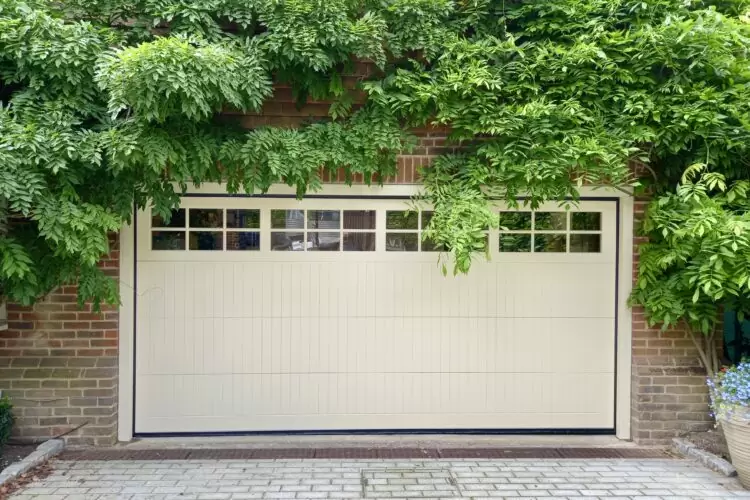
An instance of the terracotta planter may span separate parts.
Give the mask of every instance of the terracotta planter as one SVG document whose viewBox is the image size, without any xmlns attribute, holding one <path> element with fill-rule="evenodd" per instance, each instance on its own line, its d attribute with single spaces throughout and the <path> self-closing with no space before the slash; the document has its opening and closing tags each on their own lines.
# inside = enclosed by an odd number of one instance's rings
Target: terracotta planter
<svg viewBox="0 0 750 500">
<path fill-rule="evenodd" d="M 750 489 L 750 419 L 736 416 L 731 417 L 720 421 L 727 442 L 732 464 L 736 468 L 740 480 L 743 486 Z"/>
</svg>

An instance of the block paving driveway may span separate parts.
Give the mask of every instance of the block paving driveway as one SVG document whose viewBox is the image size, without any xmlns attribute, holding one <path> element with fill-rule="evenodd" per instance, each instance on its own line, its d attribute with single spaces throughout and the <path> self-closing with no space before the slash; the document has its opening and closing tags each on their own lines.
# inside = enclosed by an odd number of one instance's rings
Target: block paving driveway
<svg viewBox="0 0 750 500">
<path fill-rule="evenodd" d="M 133 499 L 226 500 L 257 499 L 416 498 L 450 498 L 497 499 L 562 498 L 589 499 L 594 498 L 642 500 L 671 499 L 750 498 L 750 491 L 743 490 L 736 478 L 725 478 L 690 461 L 674 459 L 558 460 L 521 459 L 515 460 L 321 460 L 299 459 L 295 460 L 194 460 L 130 461 L 54 461 L 52 475 L 33 482 L 10 497 L 15 500 Z"/>
</svg>

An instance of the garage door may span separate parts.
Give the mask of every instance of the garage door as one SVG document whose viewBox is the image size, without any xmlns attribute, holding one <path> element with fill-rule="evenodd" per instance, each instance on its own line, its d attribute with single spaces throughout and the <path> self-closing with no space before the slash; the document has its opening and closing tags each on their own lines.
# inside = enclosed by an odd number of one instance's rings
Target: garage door
<svg viewBox="0 0 750 500">
<path fill-rule="evenodd" d="M 311 199 L 204 197 L 187 197 L 168 223 L 145 212 L 137 216 L 137 285 L 135 395 L 135 430 L 136 434 L 265 431 L 467 429 L 546 429 L 613 430 L 615 374 L 616 202 L 584 201 L 569 211 L 552 204 L 535 212 L 499 210 L 505 230 L 488 232 L 491 260 L 478 259 L 467 276 L 442 276 L 435 245 L 420 238 L 431 212 L 410 210 L 406 199 L 309 198 Z"/>
</svg>

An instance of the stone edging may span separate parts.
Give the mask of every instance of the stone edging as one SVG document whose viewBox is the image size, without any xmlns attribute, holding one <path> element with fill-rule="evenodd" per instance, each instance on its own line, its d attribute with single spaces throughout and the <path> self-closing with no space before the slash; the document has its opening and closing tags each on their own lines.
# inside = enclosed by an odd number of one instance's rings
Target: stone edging
<svg viewBox="0 0 750 500">
<path fill-rule="evenodd" d="M 737 471 L 731 463 L 718 456 L 704 450 L 698 447 L 692 443 L 684 439 L 678 438 L 673 438 L 672 443 L 672 449 L 676 452 L 682 455 L 696 460 L 706 467 L 727 477 L 733 477 L 737 475 Z"/>
<path fill-rule="evenodd" d="M 10 465 L 0 473 L 0 486 L 5 484 L 15 479 L 25 472 L 42 464 L 51 458 L 59 454 L 64 448 L 64 441 L 61 439 L 51 439 L 41 444 L 30 454 L 20 461 Z"/>
</svg>

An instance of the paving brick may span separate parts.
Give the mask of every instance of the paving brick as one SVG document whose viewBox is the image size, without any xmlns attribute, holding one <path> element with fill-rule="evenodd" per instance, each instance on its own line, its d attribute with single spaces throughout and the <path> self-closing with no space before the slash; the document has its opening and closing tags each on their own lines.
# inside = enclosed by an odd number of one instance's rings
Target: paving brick
<svg viewBox="0 0 750 500">
<path fill-rule="evenodd" d="M 69 500 L 116 499 L 235 500 L 259 498 L 331 499 L 336 498 L 362 498 L 361 477 L 367 477 L 366 498 L 506 498 L 526 499 L 533 498 L 590 498 L 642 500 L 657 499 L 700 500 L 710 498 L 749 498 L 750 493 L 741 488 L 737 480 L 725 478 L 687 461 L 675 460 L 615 461 L 559 461 L 546 465 L 544 460 L 511 460 L 457 461 L 319 461 L 314 460 L 235 462 L 205 460 L 189 463 L 177 460 L 156 462 L 138 462 L 138 468 L 124 461 L 110 462 L 54 462 L 55 469 L 50 476 L 34 482 L 12 496 L 12 500 Z M 512 470 L 523 477 L 459 477 L 460 472 L 472 467 L 490 470 L 489 475 Z M 244 480 L 221 479 L 229 472 L 244 469 L 270 475 L 262 478 L 244 476 Z M 449 482 L 451 475 L 456 476 L 458 489 Z M 315 474 L 328 474 L 327 478 L 315 478 Z M 139 474 L 149 470 L 156 474 Z"/>
</svg>

